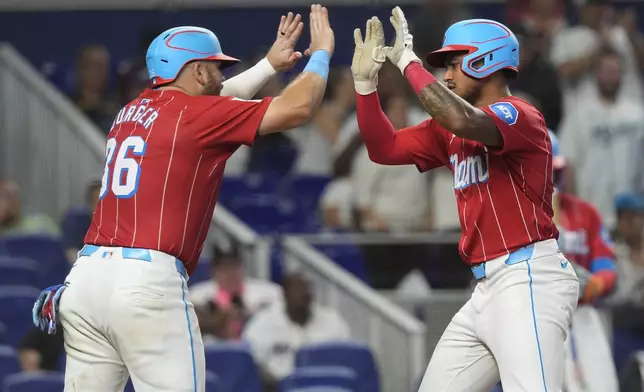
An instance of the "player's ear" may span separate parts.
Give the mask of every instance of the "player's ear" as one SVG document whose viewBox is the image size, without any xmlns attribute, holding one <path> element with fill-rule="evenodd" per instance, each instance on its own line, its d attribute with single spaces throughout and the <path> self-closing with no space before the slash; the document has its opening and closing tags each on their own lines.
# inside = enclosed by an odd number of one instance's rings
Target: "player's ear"
<svg viewBox="0 0 644 392">
<path fill-rule="evenodd" d="M 194 77 L 200 85 L 206 85 L 208 82 L 208 72 L 206 68 L 206 64 L 200 61 L 195 61 L 190 64 L 191 68 L 191 72 L 192 72 Z"/>
</svg>

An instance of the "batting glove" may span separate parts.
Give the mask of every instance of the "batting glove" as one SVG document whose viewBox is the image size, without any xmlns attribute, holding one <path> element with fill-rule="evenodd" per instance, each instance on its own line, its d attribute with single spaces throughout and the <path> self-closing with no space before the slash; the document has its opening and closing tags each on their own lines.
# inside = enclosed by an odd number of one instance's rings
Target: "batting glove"
<svg viewBox="0 0 644 392">
<path fill-rule="evenodd" d="M 354 30 L 355 49 L 351 67 L 356 92 L 361 95 L 367 95 L 377 91 L 377 79 L 379 71 L 386 59 L 384 47 L 384 30 L 381 22 L 377 17 L 373 17 L 367 21 L 364 42 L 359 28 Z"/>
<path fill-rule="evenodd" d="M 32 312 L 33 322 L 35 326 L 53 336 L 56 332 L 57 317 L 59 306 L 59 302 L 62 294 L 66 288 L 68 284 L 61 284 L 57 285 L 51 286 L 42 291 L 34 304 Z"/>
<path fill-rule="evenodd" d="M 604 281 L 602 277 L 595 275 L 591 275 L 586 283 L 585 288 L 584 286 L 582 297 L 580 301 L 583 303 L 593 303 L 603 295 L 605 287 Z"/>
<path fill-rule="evenodd" d="M 404 73 L 406 67 L 412 62 L 417 62 L 422 64 L 422 62 L 416 55 L 413 50 L 413 37 L 409 32 L 408 23 L 402 10 L 397 6 L 392 11 L 392 15 L 390 18 L 391 23 L 396 33 L 396 38 L 393 46 L 385 49 L 387 58 L 400 69 L 401 73 Z"/>
</svg>

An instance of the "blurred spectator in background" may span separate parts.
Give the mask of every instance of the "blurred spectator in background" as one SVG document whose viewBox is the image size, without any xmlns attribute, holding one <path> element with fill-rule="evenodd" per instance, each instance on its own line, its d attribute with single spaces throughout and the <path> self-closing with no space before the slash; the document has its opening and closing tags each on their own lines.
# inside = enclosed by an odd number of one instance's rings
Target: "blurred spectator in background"
<svg viewBox="0 0 644 392">
<path fill-rule="evenodd" d="M 84 238 L 91 223 L 92 216 L 98 202 L 101 186 L 101 181 L 94 181 L 87 187 L 85 200 L 85 204 L 73 207 L 68 210 L 63 218 L 61 223 L 62 233 L 62 237 L 68 260 L 73 264 L 77 258 L 77 254 L 84 245 Z"/>
<path fill-rule="evenodd" d="M 48 333 L 37 328 L 32 328 L 22 340 L 18 348 L 18 353 L 21 369 L 26 372 L 49 371 L 58 371 L 59 367 L 59 362 L 64 354 L 64 342 L 62 333 L 58 333 L 54 335 L 49 335 Z"/>
<path fill-rule="evenodd" d="M 549 44 L 553 36 L 558 33 L 566 26 L 565 13 L 565 0 L 507 0 L 507 22 L 512 25 L 520 24 L 531 31 L 536 35 L 543 38 L 544 49 Z M 516 31 L 511 27 L 509 28 L 517 35 Z M 521 72 L 523 72 L 523 63 L 521 63 Z M 525 49 L 522 43 L 521 50 Z"/>
<path fill-rule="evenodd" d="M 76 63 L 75 88 L 71 96 L 72 100 L 81 111 L 93 122 L 106 133 L 108 132 L 119 108 L 119 103 L 115 96 L 112 92 L 109 85 L 110 75 L 110 55 L 106 47 L 102 45 L 95 44 L 85 46 L 80 49 Z"/>
<path fill-rule="evenodd" d="M 166 30 L 162 28 L 148 27 L 141 34 L 138 53 L 136 57 L 124 60 L 119 64 L 117 84 L 117 90 L 119 97 L 120 104 L 124 105 L 135 99 L 145 88 L 149 86 L 145 57 L 149 44 L 162 32 Z"/>
<path fill-rule="evenodd" d="M 604 48 L 595 60 L 595 78 L 598 89 L 578 98 L 579 103 L 566 114 L 559 132 L 562 152 L 569 166 L 566 172 L 566 189 L 568 193 L 574 193 L 596 206 L 608 227 L 615 225 L 614 199 L 618 193 L 632 192 L 640 175 L 641 167 L 637 163 L 644 152 L 644 113 L 639 103 L 619 94 L 627 81 L 623 78 L 621 58 L 617 52 L 609 48 Z"/>
<path fill-rule="evenodd" d="M 644 224 L 644 197 L 633 194 L 620 194 L 615 200 L 615 206 L 617 213 L 617 220 L 614 233 L 616 241 L 616 247 L 618 280 L 617 291 L 614 300 L 618 302 L 630 302 L 644 306 L 644 250 L 643 246 Z"/>
<path fill-rule="evenodd" d="M 609 0 L 585 0 L 580 7 L 580 24 L 563 30 L 554 37 L 551 53 L 551 59 L 557 68 L 560 77 L 563 83 L 564 95 L 564 111 L 575 110 L 585 105 L 585 98 L 592 95 L 596 82 L 592 75 L 598 59 L 608 46 L 622 56 L 623 88 L 619 93 L 631 100 L 641 100 L 644 94 L 640 72 L 644 63 L 639 60 L 644 58 L 644 47 L 641 43 L 642 39 L 641 33 L 637 30 L 636 15 L 633 10 L 628 10 L 618 18 Z"/>
<path fill-rule="evenodd" d="M 17 184 L 11 181 L 6 181 L 0 180 L 0 235 L 7 235 L 32 234 L 43 234 L 56 236 L 60 234 L 59 229 L 53 220 L 45 215 L 33 214 L 35 215 L 24 215 L 22 209 L 20 197 L 20 192 Z"/>
<path fill-rule="evenodd" d="M 465 8 L 457 2 L 452 0 L 425 0 L 425 4 L 418 15 L 411 21 L 411 33 L 414 37 L 414 49 L 420 58 L 424 60 L 427 54 L 441 47 L 446 29 L 453 23 L 459 20 L 467 19 L 469 14 Z"/>
<path fill-rule="evenodd" d="M 521 71 L 509 85 L 514 93 L 525 93 L 534 98 L 533 104 L 537 104 L 546 121 L 547 126 L 552 129 L 557 129 L 562 116 L 562 100 L 557 73 L 555 69 L 544 54 L 544 35 L 533 26 L 521 24 L 517 24 L 509 27 L 517 37 L 521 46 L 520 55 L 520 63 Z"/>
<path fill-rule="evenodd" d="M 293 273 L 284 277 L 283 283 L 284 301 L 283 305 L 279 305 L 268 308 L 259 313 L 248 323 L 243 336 L 250 343 L 256 361 L 262 369 L 264 381 L 268 391 L 273 390 L 279 381 L 291 373 L 294 367 L 295 354 L 302 345 L 349 339 L 350 337 L 349 328 L 345 320 L 334 310 L 314 303 L 312 283 L 303 275 L 299 273 Z"/>
<path fill-rule="evenodd" d="M 279 286 L 271 282 L 245 277 L 243 262 L 235 247 L 227 251 L 215 247 L 211 264 L 211 280 L 193 285 L 190 289 L 190 295 L 193 305 L 201 310 L 200 325 L 203 320 L 204 325 L 212 326 L 217 333 L 210 333 L 217 337 L 239 338 L 246 320 L 263 308 L 271 306 L 282 300 L 282 294 Z M 202 332 L 208 334 L 208 328 L 202 328 Z"/>
</svg>

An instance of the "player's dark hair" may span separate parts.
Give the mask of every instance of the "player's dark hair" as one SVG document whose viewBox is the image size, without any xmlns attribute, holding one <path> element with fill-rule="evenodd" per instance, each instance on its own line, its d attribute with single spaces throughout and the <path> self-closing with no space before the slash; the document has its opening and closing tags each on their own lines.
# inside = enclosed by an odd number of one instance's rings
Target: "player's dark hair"
<svg viewBox="0 0 644 392">
<path fill-rule="evenodd" d="M 223 264 L 227 264 L 231 262 L 237 263 L 241 263 L 238 247 L 233 245 L 225 249 L 221 246 L 215 245 L 213 248 L 213 252 L 210 266 L 214 268 Z"/>
</svg>

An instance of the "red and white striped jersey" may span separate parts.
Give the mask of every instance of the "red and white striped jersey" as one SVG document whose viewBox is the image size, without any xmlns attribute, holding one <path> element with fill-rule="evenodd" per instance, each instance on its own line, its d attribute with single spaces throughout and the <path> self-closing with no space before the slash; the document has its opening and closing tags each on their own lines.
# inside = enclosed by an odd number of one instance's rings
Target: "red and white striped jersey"
<svg viewBox="0 0 644 392">
<path fill-rule="evenodd" d="M 552 145 L 542 116 L 537 109 L 518 98 L 511 96 L 482 109 L 494 120 L 503 138 L 503 147 L 499 149 L 488 148 L 481 143 L 457 137 L 432 120 L 398 131 L 396 138 L 405 144 L 413 161 L 422 172 L 441 166 L 448 166 L 454 174 L 454 186 L 463 234 L 459 246 L 460 255 L 469 264 L 476 264 L 508 253 L 535 242 L 558 237 L 557 229 L 552 220 L 553 213 L 552 204 L 553 185 L 552 170 Z"/>
<path fill-rule="evenodd" d="M 246 101 L 230 97 L 210 96 L 190 96 L 178 91 L 148 89 L 119 112 L 108 135 L 105 164 L 99 202 L 85 239 L 85 244 L 141 248 L 161 251 L 176 257 L 184 263 L 189 273 L 193 271 L 202 250 L 216 202 L 226 161 L 240 145 L 251 145 L 271 98 L 258 101 Z"/>
</svg>

